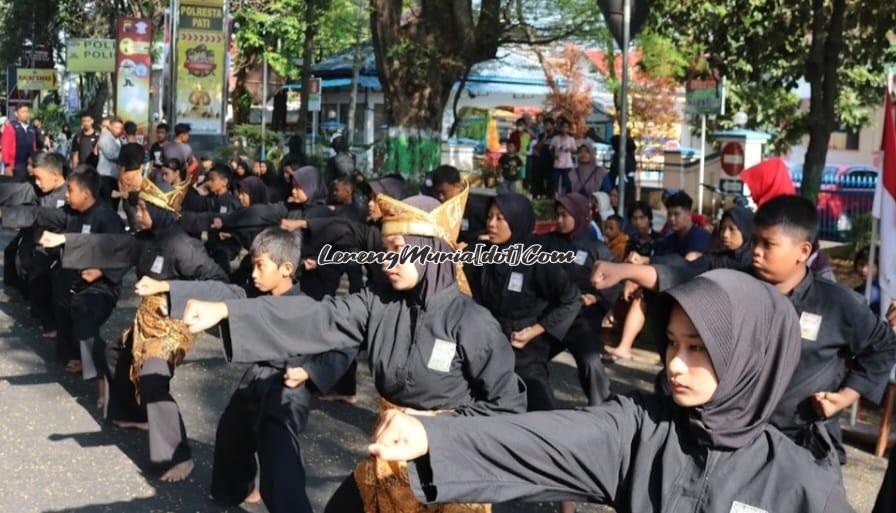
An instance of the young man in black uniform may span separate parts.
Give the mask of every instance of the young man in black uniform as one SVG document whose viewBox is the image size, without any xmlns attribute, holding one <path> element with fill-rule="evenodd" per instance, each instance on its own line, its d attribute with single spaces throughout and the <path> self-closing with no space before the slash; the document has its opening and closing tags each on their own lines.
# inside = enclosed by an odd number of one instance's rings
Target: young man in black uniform
<svg viewBox="0 0 896 513">
<path fill-rule="evenodd" d="M 255 364 L 248 369 L 222 415 L 217 428 L 211 490 L 213 498 L 224 505 L 233 506 L 262 499 L 271 513 L 296 513 L 313 511 L 305 489 L 305 472 L 302 462 L 298 434 L 304 431 L 308 421 L 312 392 L 326 392 L 343 374 L 355 357 L 357 349 L 347 348 L 305 357 L 294 357 L 287 360 Z M 254 239 L 251 249 L 254 287 L 262 294 L 274 296 L 304 296 L 299 285 L 293 282 L 301 257 L 301 236 L 279 228 L 268 228 Z M 144 277 L 137 285 L 137 294 L 148 295 L 168 292 L 172 317 L 181 317 L 188 298 L 201 298 L 207 300 L 240 299 L 246 297 L 245 290 L 236 285 L 229 285 L 217 282 L 163 282 Z M 256 453 L 260 464 L 260 489 L 255 489 Z"/>
<path fill-rule="evenodd" d="M 50 267 L 54 258 L 41 248 L 36 248 L 36 242 L 42 231 L 29 225 L 21 229 L 4 251 L 4 280 L 7 285 L 18 288 L 30 300 L 32 317 L 39 320 L 46 336 L 55 337 L 56 326 L 51 305 Z M 5 207 L 30 205 L 51 208 L 61 208 L 65 206 L 65 161 L 60 155 L 50 152 L 41 152 L 32 157 L 32 172 L 34 176 L 34 183 L 26 182 L 12 182 L 0 183 L 0 207 Z"/>
<path fill-rule="evenodd" d="M 891 370 L 896 360 L 896 337 L 886 324 L 871 313 L 860 296 L 838 284 L 816 277 L 806 266 L 818 228 L 818 215 L 815 206 L 806 199 L 795 196 L 780 196 L 765 203 L 756 213 L 751 269 L 740 269 L 771 285 L 788 297 L 799 315 L 802 341 L 800 363 L 770 422 L 800 445 L 812 451 L 818 461 L 823 464 L 833 448 L 841 464 L 846 460 L 837 414 L 862 397 L 880 403 Z M 708 269 L 705 257 L 686 264 L 644 266 L 599 262 L 594 269 L 591 281 L 600 289 L 627 279 L 648 290 L 665 290 L 687 280 Z"/>
</svg>

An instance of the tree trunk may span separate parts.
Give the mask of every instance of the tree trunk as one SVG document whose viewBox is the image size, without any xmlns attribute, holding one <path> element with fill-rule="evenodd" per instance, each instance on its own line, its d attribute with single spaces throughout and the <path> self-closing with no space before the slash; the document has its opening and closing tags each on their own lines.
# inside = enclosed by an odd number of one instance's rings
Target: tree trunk
<svg viewBox="0 0 896 513">
<path fill-rule="evenodd" d="M 356 22 L 356 29 L 354 45 L 352 79 L 351 92 L 348 113 L 347 128 L 345 136 L 350 146 L 354 145 L 356 125 L 355 121 L 356 115 L 358 95 L 358 86 L 360 71 L 363 59 L 362 52 L 363 43 L 362 39 L 363 25 L 363 0 L 358 0 L 359 11 Z"/>
<path fill-rule="evenodd" d="M 303 137 L 307 134 L 308 130 L 307 124 L 309 115 L 309 111 L 308 107 L 312 60 L 313 60 L 315 27 L 315 0 L 305 0 L 305 4 L 306 8 L 305 17 L 306 28 L 303 49 L 303 57 L 301 73 L 301 108 L 298 123 L 298 133 Z"/>
<path fill-rule="evenodd" d="M 845 0 L 834 0 L 826 28 L 824 0 L 813 0 L 813 34 L 806 66 L 806 77 L 811 89 L 807 122 L 808 126 L 809 140 L 805 156 L 800 194 L 804 197 L 817 202 L 831 134 L 837 123 L 835 110 L 838 93 L 838 79 L 837 72 L 840 62 L 843 43 L 843 23 L 845 12 Z"/>
<path fill-rule="evenodd" d="M 253 100 L 250 93 L 245 87 L 245 81 L 247 77 L 247 67 L 239 67 L 235 73 L 236 83 L 233 91 L 231 95 L 231 104 L 233 108 L 233 121 L 234 125 L 244 124 L 249 122 L 250 118 L 251 107 Z"/>
</svg>

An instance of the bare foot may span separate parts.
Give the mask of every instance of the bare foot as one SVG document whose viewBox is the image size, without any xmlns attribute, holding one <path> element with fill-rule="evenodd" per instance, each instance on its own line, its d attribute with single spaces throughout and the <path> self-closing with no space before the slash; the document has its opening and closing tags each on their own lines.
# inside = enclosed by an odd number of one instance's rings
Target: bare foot
<svg viewBox="0 0 896 513">
<path fill-rule="evenodd" d="M 192 460 L 188 460 L 183 462 L 182 462 L 175 465 L 162 475 L 160 479 L 165 482 L 178 482 L 184 480 L 194 468 L 194 464 Z"/>
<path fill-rule="evenodd" d="M 618 358 L 615 359 L 632 359 L 632 354 L 630 349 L 622 349 L 618 347 L 614 348 L 610 347 L 607 351 L 607 354 L 614 355 Z"/>
<path fill-rule="evenodd" d="M 257 504 L 261 502 L 261 498 L 260 491 L 256 488 L 245 498 L 244 502 L 250 504 Z"/>
<path fill-rule="evenodd" d="M 576 510 L 574 502 L 566 501 L 560 502 L 560 513 L 575 513 Z"/>
<path fill-rule="evenodd" d="M 113 421 L 113 424 L 118 427 L 124 429 L 136 429 L 144 431 L 148 431 L 148 422 L 141 422 L 119 421 Z"/>
<path fill-rule="evenodd" d="M 74 374 L 78 374 L 82 372 L 82 362 L 79 360 L 70 360 L 67 364 L 65 368 L 66 372 Z"/>
<path fill-rule="evenodd" d="M 324 401 L 341 401 L 350 404 L 356 404 L 358 399 L 356 395 L 349 395 L 329 394 L 319 396 L 320 399 Z"/>
<path fill-rule="evenodd" d="M 55 330 L 49 329 L 51 330 L 46 330 L 42 332 L 42 336 L 45 338 L 50 339 L 55 339 L 57 336 L 57 331 Z"/>
<path fill-rule="evenodd" d="M 97 388 L 98 394 L 96 404 L 97 409 L 101 410 L 104 409 L 106 402 L 106 384 L 104 378 L 100 377 L 97 381 Z"/>
</svg>

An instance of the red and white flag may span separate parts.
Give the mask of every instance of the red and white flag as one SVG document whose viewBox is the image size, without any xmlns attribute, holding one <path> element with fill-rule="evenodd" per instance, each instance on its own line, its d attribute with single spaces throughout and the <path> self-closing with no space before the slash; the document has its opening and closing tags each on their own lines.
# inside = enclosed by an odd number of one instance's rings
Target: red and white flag
<svg viewBox="0 0 896 513">
<path fill-rule="evenodd" d="M 892 298 L 896 298 L 896 119 L 894 121 L 893 104 L 888 90 L 885 102 L 885 111 L 882 144 L 883 159 L 876 189 L 872 215 L 879 219 L 880 249 L 878 260 L 879 282 L 881 289 L 881 307 L 885 312 Z"/>
</svg>

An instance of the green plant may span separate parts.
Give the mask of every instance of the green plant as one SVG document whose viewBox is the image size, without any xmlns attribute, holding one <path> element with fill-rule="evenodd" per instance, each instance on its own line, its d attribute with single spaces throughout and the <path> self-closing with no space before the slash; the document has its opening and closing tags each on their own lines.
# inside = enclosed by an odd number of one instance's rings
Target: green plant
<svg viewBox="0 0 896 513">
<path fill-rule="evenodd" d="M 64 112 L 62 107 L 53 101 L 51 97 L 46 97 L 43 102 L 34 109 L 34 116 L 41 119 L 45 133 L 57 134 L 61 132 L 63 128 L 67 123 Z"/>
<path fill-rule="evenodd" d="M 867 212 L 856 216 L 852 220 L 852 224 L 849 232 L 847 236 L 847 240 L 851 247 L 851 255 L 855 255 L 858 250 L 862 248 L 870 245 L 870 238 L 872 223 L 872 214 Z"/>
</svg>

